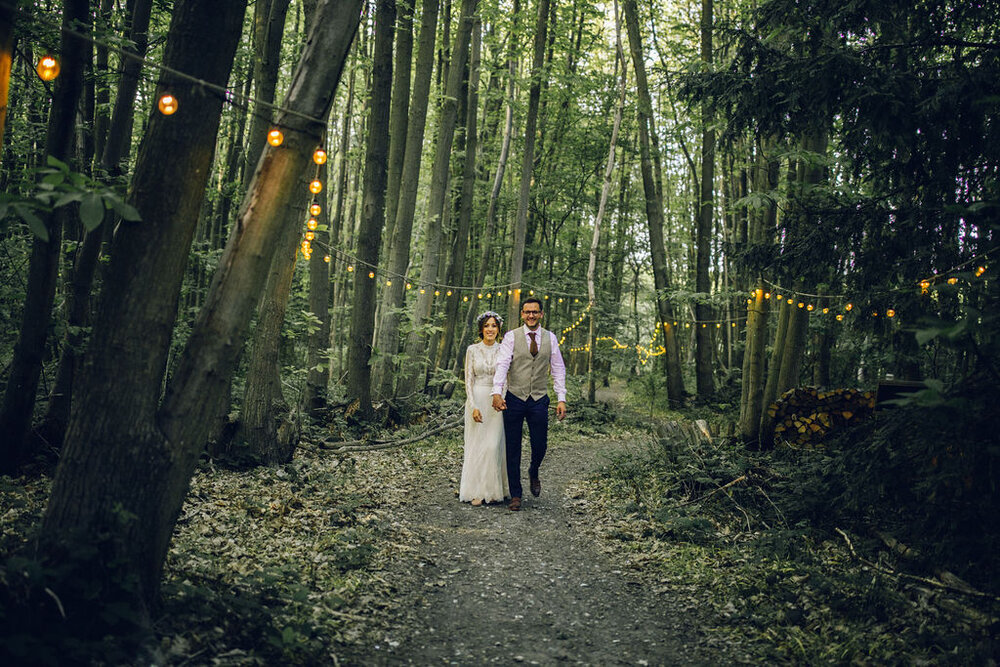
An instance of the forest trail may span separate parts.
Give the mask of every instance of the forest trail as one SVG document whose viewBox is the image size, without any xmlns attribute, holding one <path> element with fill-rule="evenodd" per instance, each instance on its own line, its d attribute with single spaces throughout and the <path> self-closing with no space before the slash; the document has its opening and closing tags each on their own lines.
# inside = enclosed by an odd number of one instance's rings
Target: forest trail
<svg viewBox="0 0 1000 667">
<path fill-rule="evenodd" d="M 584 528 L 592 518 L 577 486 L 613 451 L 631 445 L 626 441 L 582 436 L 552 419 L 548 452 L 541 470 L 542 492 L 539 498 L 527 496 L 521 512 L 511 512 L 502 504 L 474 507 L 456 500 L 461 461 L 411 477 L 424 482 L 406 490 L 407 501 L 392 510 L 399 530 L 412 536 L 412 557 L 396 559 L 385 574 L 398 593 L 385 637 L 358 654 L 341 656 L 346 662 L 369 664 L 598 664 L 717 664 L 719 655 L 707 645 L 691 615 L 672 599 L 669 587 L 636 580 L 597 546 Z"/>
</svg>

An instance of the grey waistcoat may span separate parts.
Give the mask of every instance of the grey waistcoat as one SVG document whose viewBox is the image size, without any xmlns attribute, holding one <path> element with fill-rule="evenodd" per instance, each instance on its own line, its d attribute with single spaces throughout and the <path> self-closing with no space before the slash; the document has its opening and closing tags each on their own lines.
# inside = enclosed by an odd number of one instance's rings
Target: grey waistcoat
<svg viewBox="0 0 1000 667">
<path fill-rule="evenodd" d="M 525 332 L 527 328 L 523 326 L 509 333 L 515 337 L 513 357 L 508 373 L 508 391 L 524 401 L 530 397 L 539 400 L 547 395 L 550 370 L 551 345 L 549 332 L 540 327 L 535 331 L 539 349 L 537 356 L 531 356 Z"/>
</svg>

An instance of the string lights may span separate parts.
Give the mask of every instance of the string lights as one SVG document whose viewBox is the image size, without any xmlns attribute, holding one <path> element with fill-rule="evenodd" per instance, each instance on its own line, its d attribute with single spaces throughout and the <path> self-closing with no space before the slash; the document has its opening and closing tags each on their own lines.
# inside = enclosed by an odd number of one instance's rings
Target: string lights
<svg viewBox="0 0 1000 667">
<path fill-rule="evenodd" d="M 166 93 L 161 95 L 158 101 L 158 110 L 164 115 L 169 116 L 175 113 L 178 109 L 178 102 L 176 97 L 170 93 Z"/>
<path fill-rule="evenodd" d="M 60 72 L 60 65 L 56 58 L 50 55 L 44 55 L 39 60 L 36 66 L 36 73 L 42 81 L 49 82 L 57 78 Z"/>
</svg>

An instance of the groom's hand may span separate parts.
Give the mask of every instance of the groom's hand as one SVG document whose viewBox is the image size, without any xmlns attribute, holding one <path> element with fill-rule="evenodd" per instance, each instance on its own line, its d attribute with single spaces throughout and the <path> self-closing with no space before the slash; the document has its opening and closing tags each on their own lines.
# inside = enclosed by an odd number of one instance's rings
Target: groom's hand
<svg viewBox="0 0 1000 667">
<path fill-rule="evenodd" d="M 556 408 L 556 415 L 558 420 L 561 421 L 565 418 L 567 410 L 566 402 L 562 401 L 558 401 Z"/>
<path fill-rule="evenodd" d="M 506 407 L 505 402 L 502 398 L 500 394 L 492 394 L 492 406 L 496 411 L 500 411 L 505 410 Z"/>
</svg>

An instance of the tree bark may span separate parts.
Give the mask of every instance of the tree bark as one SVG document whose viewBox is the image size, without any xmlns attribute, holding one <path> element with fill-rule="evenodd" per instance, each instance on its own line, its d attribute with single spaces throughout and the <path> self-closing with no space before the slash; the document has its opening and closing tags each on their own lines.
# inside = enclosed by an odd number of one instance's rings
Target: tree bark
<svg viewBox="0 0 1000 667">
<path fill-rule="evenodd" d="M 253 78 L 255 89 L 255 99 L 250 128 L 247 137 L 247 167 L 244 173 L 244 190 L 248 186 L 266 142 L 267 133 L 272 125 L 273 115 L 272 105 L 275 99 L 285 21 L 290 0 L 256 0 L 254 7 L 254 65 Z"/>
<path fill-rule="evenodd" d="M 307 375 L 301 403 L 302 411 L 315 420 L 320 419 L 326 406 L 330 359 L 328 352 L 331 324 L 330 299 L 331 266 L 334 259 L 332 255 L 326 253 L 330 235 L 329 224 L 325 230 L 321 226 L 315 231 L 317 244 L 324 251 L 313 252 L 308 261 L 309 277 L 309 289 L 308 304 L 309 310 L 321 323 L 308 335 L 307 346 Z M 328 183 L 326 164 L 319 169 L 319 178 L 324 184 Z"/>
<path fill-rule="evenodd" d="M 468 56 L 473 22 L 479 0 L 463 0 L 459 25 L 456 34 L 445 92 L 440 111 L 434 163 L 432 169 L 424 238 L 425 242 L 418 294 L 411 318 L 411 325 L 404 350 L 408 361 L 402 369 L 397 395 L 406 395 L 423 389 L 423 380 L 427 364 L 423 356 L 427 349 L 428 334 L 423 328 L 430 318 L 435 296 L 435 285 L 441 259 L 441 241 L 443 234 L 442 217 L 448 190 L 449 169 L 457 119 L 457 103 Z"/>
<path fill-rule="evenodd" d="M 588 402 L 594 404 L 596 397 L 596 389 L 594 359 L 596 344 L 596 321 L 597 317 L 595 283 L 594 278 L 596 267 L 601 225 L 605 213 L 607 201 L 612 185 L 616 146 L 623 112 L 626 89 L 626 75 L 627 69 L 622 47 L 620 18 L 616 1 L 615 6 L 616 49 L 616 66 L 622 67 L 618 102 L 616 107 L 609 147 L 603 178 L 598 210 L 595 220 L 587 273 L 589 321 L 587 352 Z"/>
<path fill-rule="evenodd" d="M 44 215 L 43 221 L 48 238 L 33 237 L 29 263 L 27 287 L 20 328 L 9 370 L 0 418 L 0 432 L 6 435 L 6 445 L 0 453 L 0 471 L 12 474 L 31 456 L 26 438 L 30 430 L 57 281 L 62 237 L 62 220 L 57 210 Z M 89 0 L 65 0 L 63 6 L 61 52 L 62 72 L 56 83 L 47 129 L 45 155 L 66 162 L 73 150 L 77 103 L 82 92 L 85 56 L 89 51 L 87 42 L 70 34 L 89 22 Z"/>
<path fill-rule="evenodd" d="M 645 65 L 635 0 L 625 0 L 623 7 L 629 39 L 639 98 L 638 105 L 641 169 L 645 199 L 658 318 L 658 328 L 662 328 L 666 353 L 667 383 L 668 400 L 674 405 L 680 404 L 684 391 L 683 379 L 681 375 L 680 356 L 673 318 L 673 310 L 667 299 L 669 287 L 666 252 L 663 237 L 664 224 L 662 192 L 655 181 L 654 168 L 658 169 L 659 155 L 652 150 L 651 143 L 655 133 L 651 102 L 645 71 Z"/>
<path fill-rule="evenodd" d="M 542 83 L 550 0 L 539 0 L 537 11 L 528 106 L 525 126 L 524 143 L 518 205 L 515 224 L 509 276 L 513 291 L 508 304 L 508 322 L 512 324 L 519 321 L 521 283 L 523 268 L 527 227 L 528 208 L 534 163 L 534 152 L 536 137 L 536 130 Z"/>
<path fill-rule="evenodd" d="M 282 215 L 320 137 L 360 15 L 360 0 L 321 3 L 312 32 L 290 86 L 285 112 L 276 121 L 286 130 L 283 146 L 268 150 L 258 167 L 241 215 L 214 276 L 213 283 L 158 411 L 155 407 L 172 318 L 165 326 L 160 321 L 174 313 L 183 265 L 173 257 L 186 254 L 195 215 L 204 188 L 221 109 L 221 98 L 201 95 L 166 73 L 159 89 L 175 85 L 182 106 L 172 118 L 153 117 L 137 165 L 131 193 L 145 220 L 118 231 L 112 261 L 113 289 L 106 289 L 88 364 L 87 399 L 74 409 L 66 446 L 53 486 L 40 535 L 45 554 L 58 558 L 59 545 L 94 544 L 97 535 L 108 534 L 108 558 L 94 564 L 94 580 L 109 585 L 123 576 L 137 583 L 136 595 L 148 605 L 154 600 L 171 535 L 207 432 L 233 372 L 239 349 L 280 233 Z M 239 33 L 244 6 L 239 3 L 177 1 L 163 61 L 218 86 L 225 85 Z M 174 160 L 159 158 L 168 149 Z M 186 108 L 185 122 L 175 123 Z"/>
<path fill-rule="evenodd" d="M 382 231 L 385 220 L 385 206 L 387 175 L 387 155 L 389 150 L 390 102 L 393 80 L 393 35 L 396 17 L 396 0 L 379 0 L 376 12 L 372 87 L 369 130 L 367 138 L 362 216 L 358 237 L 357 254 L 358 260 L 371 266 L 378 266 Z M 376 282 L 363 271 L 354 271 L 354 298 L 348 343 L 347 378 L 348 395 L 358 401 L 360 417 L 366 418 L 372 413 L 370 361 L 373 338 L 376 295 Z"/>
<path fill-rule="evenodd" d="M 712 124 L 710 104 L 704 103 L 702 109 L 701 178 L 696 239 L 695 291 L 699 294 L 695 304 L 696 330 L 696 348 L 695 357 L 697 394 L 700 399 L 707 400 L 714 392 L 712 356 L 714 327 L 705 326 L 714 318 L 712 308 L 706 300 L 710 297 L 711 289 L 710 278 L 711 248 L 713 225 L 715 165 L 715 133 Z M 701 35 L 701 58 L 707 69 L 711 69 L 713 58 L 712 33 L 713 23 L 713 0 L 702 0 Z"/>
<path fill-rule="evenodd" d="M 425 0 L 422 11 L 416 66 L 407 127 L 406 142 L 389 264 L 389 275 L 393 278 L 392 285 L 384 288 L 380 309 L 381 315 L 376 346 L 379 353 L 374 372 L 374 392 L 384 397 L 391 396 L 395 374 L 396 356 L 399 349 L 399 327 L 401 312 L 405 302 L 405 275 L 410 262 L 410 249 L 424 135 L 432 74 L 439 2 L 435 0 Z"/>
<path fill-rule="evenodd" d="M 448 285 L 457 286 L 462 284 L 465 272 L 476 182 L 478 142 L 478 90 L 480 79 L 481 41 L 481 21 L 477 15 L 474 20 L 470 57 L 465 125 L 464 157 L 461 188 L 458 206 L 458 221 L 454 236 L 451 261 L 446 279 Z M 458 322 L 459 305 L 462 295 L 458 289 L 445 294 L 444 334 L 438 356 L 440 365 L 450 364 L 451 354 Z M 450 395 L 452 386 L 445 390 Z"/>
<path fill-rule="evenodd" d="M 391 98 L 389 129 L 389 154 L 384 216 L 386 223 L 384 232 L 383 251 L 380 256 L 386 257 L 390 256 L 400 190 L 400 184 L 406 147 L 412 66 L 414 1 L 408 0 L 400 6 L 396 28 L 395 61 L 393 72 L 393 87 Z"/>
<path fill-rule="evenodd" d="M 86 341 L 85 327 L 89 324 L 91 313 L 91 290 L 107 228 L 113 224 L 113 219 L 86 233 L 75 261 L 72 280 L 66 300 L 67 325 L 55 381 L 50 395 L 45 416 L 38 430 L 39 437 L 46 446 L 58 449 L 62 444 L 70 416 L 73 387 Z M 110 178 L 119 178 L 123 172 L 122 164 L 127 156 L 134 112 L 134 103 L 141 60 L 145 53 L 152 0 L 139 0 L 132 4 L 132 13 L 126 19 L 133 48 L 125 54 L 110 125 L 102 143 L 101 167 Z"/>
</svg>

